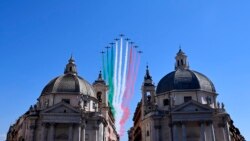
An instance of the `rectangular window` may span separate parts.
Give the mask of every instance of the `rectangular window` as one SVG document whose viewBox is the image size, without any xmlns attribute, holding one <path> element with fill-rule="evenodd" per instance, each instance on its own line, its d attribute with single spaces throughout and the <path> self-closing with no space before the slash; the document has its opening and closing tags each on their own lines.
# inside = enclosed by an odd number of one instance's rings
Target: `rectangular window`
<svg viewBox="0 0 250 141">
<path fill-rule="evenodd" d="M 62 101 L 68 104 L 70 104 L 70 99 L 62 99 Z"/>
<path fill-rule="evenodd" d="M 187 102 L 193 99 L 192 98 L 191 96 L 185 96 L 184 98 L 184 102 Z"/>
<path fill-rule="evenodd" d="M 164 99 L 163 102 L 164 107 L 165 106 L 169 105 L 169 99 Z"/>
</svg>

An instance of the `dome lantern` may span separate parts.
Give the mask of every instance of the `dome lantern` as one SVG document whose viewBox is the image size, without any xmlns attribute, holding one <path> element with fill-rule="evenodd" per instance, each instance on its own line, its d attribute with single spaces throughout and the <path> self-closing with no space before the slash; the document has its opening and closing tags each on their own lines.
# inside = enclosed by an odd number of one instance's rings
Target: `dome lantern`
<svg viewBox="0 0 250 141">
<path fill-rule="evenodd" d="M 65 69 L 64 74 L 70 74 L 77 75 L 77 71 L 75 63 L 75 61 L 72 56 L 72 54 L 69 60 L 68 59 L 68 64 L 67 64 Z"/>
<path fill-rule="evenodd" d="M 175 70 L 180 69 L 189 69 L 189 65 L 187 61 L 187 57 L 183 51 L 180 49 L 182 48 L 180 48 L 175 58 L 176 60 L 175 66 Z"/>
</svg>

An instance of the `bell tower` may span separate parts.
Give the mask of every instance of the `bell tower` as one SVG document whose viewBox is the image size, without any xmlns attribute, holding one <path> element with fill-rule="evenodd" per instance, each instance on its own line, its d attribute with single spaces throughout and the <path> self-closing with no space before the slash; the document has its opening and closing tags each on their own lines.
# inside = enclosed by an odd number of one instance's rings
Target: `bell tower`
<svg viewBox="0 0 250 141">
<path fill-rule="evenodd" d="M 143 116 L 152 111 L 156 108 L 155 101 L 155 85 L 153 84 L 152 77 L 150 75 L 148 65 L 147 65 L 146 69 L 146 73 L 144 77 L 144 81 L 142 85 L 142 108 Z"/>
<path fill-rule="evenodd" d="M 94 90 L 95 88 L 96 95 L 97 101 L 98 99 L 99 111 L 100 111 L 104 114 L 102 115 L 106 115 L 105 117 L 107 116 L 105 111 L 108 110 L 108 97 L 107 95 L 108 87 L 102 77 L 102 72 L 100 71 L 97 79 L 93 84 Z"/>
</svg>

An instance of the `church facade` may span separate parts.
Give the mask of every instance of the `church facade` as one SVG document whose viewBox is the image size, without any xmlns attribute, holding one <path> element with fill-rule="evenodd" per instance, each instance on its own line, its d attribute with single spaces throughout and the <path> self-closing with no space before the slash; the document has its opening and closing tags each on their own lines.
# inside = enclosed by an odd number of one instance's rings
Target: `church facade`
<svg viewBox="0 0 250 141">
<path fill-rule="evenodd" d="M 154 85 L 147 66 L 146 74 L 141 88 L 142 92 L 142 99 L 138 104 L 133 119 L 134 123 L 128 132 L 129 141 L 246 141 L 240 133 L 239 129 L 234 126 L 233 121 L 230 116 L 226 111 L 223 103 L 220 103 L 216 101 L 218 95 L 212 82 L 210 79 L 201 73 L 189 69 L 187 58 L 184 52 L 180 49 L 176 56 L 175 70 L 164 76 L 159 82 L 157 86 Z"/>
<path fill-rule="evenodd" d="M 118 141 L 119 137 L 114 125 L 115 121 L 108 103 L 108 98 L 107 94 L 108 88 L 100 73 L 97 80 L 92 85 L 78 75 L 74 59 L 71 56 L 65 69 L 64 74 L 53 79 L 45 86 L 36 104 L 30 107 L 30 109 L 24 114 L 12 125 L 11 125 L 7 134 L 7 141 Z"/>
</svg>

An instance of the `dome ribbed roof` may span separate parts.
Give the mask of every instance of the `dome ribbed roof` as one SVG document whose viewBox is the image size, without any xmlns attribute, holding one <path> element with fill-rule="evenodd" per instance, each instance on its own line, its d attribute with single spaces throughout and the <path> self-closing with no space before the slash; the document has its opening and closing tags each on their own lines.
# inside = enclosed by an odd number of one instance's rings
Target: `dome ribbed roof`
<svg viewBox="0 0 250 141">
<path fill-rule="evenodd" d="M 42 95 L 45 95 L 51 93 L 78 93 L 86 95 L 91 95 L 89 96 L 95 97 L 95 94 L 93 89 L 91 85 L 86 81 L 82 78 L 76 75 L 70 74 L 64 74 L 64 75 L 57 77 L 50 81 L 44 88 L 42 92 Z"/>
<path fill-rule="evenodd" d="M 215 88 L 212 82 L 204 75 L 196 71 L 194 71 L 187 69 L 178 69 L 168 74 L 162 78 L 159 82 L 157 87 L 156 92 L 158 94 L 174 90 L 190 90 L 194 89 L 207 91 L 210 92 L 216 92 Z"/>
<path fill-rule="evenodd" d="M 63 75 L 57 77 L 51 80 L 44 88 L 41 95 L 44 95 L 52 93 L 57 93 L 61 94 L 66 93 L 70 93 L 75 94 L 73 93 L 80 94 L 88 95 L 96 98 L 94 90 L 91 84 L 89 83 L 81 77 L 77 75 L 77 72 L 75 62 L 71 55 L 71 58 L 69 59 L 69 63 L 67 64 Z"/>
</svg>

